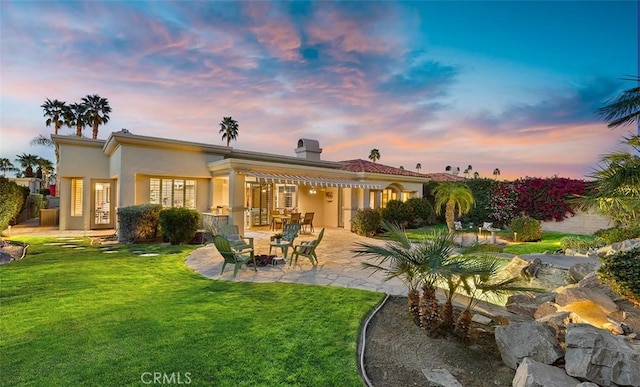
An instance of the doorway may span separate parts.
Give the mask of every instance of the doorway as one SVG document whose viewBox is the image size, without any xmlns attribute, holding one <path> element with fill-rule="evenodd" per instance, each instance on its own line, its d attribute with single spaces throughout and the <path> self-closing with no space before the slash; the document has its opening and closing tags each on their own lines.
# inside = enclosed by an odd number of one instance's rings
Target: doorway
<svg viewBox="0 0 640 387">
<path fill-rule="evenodd" d="M 93 180 L 92 182 L 91 197 L 92 195 L 91 204 L 91 229 L 109 229 L 114 227 L 113 194 L 112 186 L 113 182 L 109 180 Z"/>
</svg>

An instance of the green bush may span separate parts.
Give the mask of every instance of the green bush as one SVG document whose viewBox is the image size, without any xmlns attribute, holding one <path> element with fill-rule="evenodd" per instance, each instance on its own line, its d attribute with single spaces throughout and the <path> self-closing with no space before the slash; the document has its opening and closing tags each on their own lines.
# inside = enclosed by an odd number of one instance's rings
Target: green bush
<svg viewBox="0 0 640 387">
<path fill-rule="evenodd" d="M 475 204 L 471 211 L 460 218 L 460 220 L 464 225 L 471 223 L 475 225 L 482 225 L 484 222 L 493 220 L 491 216 L 492 212 L 490 207 L 491 199 L 498 183 L 495 179 L 479 178 L 475 178 L 473 179 L 468 179 L 465 183 L 473 193 Z"/>
<path fill-rule="evenodd" d="M 351 231 L 359 235 L 367 236 L 371 236 L 375 235 L 378 230 L 382 228 L 382 217 L 380 211 L 375 209 L 363 209 L 357 211 L 354 216 L 351 220 Z"/>
<path fill-rule="evenodd" d="M 6 228 L 10 224 L 14 224 L 15 220 L 23 206 L 24 200 L 24 192 L 22 188 L 15 183 L 4 177 L 0 177 L 0 232 Z"/>
<path fill-rule="evenodd" d="M 600 238 L 588 238 L 573 236 L 569 236 L 567 237 L 563 237 L 560 241 L 560 247 L 564 250 L 569 249 L 586 251 L 592 248 L 599 248 L 607 245 L 606 239 Z"/>
<path fill-rule="evenodd" d="M 541 239 L 542 235 L 541 225 L 539 221 L 527 216 L 520 216 L 512 220 L 510 224 L 510 230 L 515 233 L 517 233 L 517 240 L 521 242 L 525 242 L 538 241 Z"/>
<path fill-rule="evenodd" d="M 602 264 L 598 271 L 600 279 L 610 284 L 616 292 L 630 299 L 636 303 L 640 303 L 640 248 L 636 248 L 631 250 L 618 252 L 618 253 L 601 258 Z"/>
<path fill-rule="evenodd" d="M 161 205 L 157 204 L 143 204 L 119 208 L 117 211 L 119 226 L 119 241 L 129 243 L 138 243 L 155 241 L 158 235 L 159 223 L 159 214 L 162 209 Z"/>
<path fill-rule="evenodd" d="M 200 215 L 197 211 L 184 208 L 169 208 L 161 210 L 159 215 L 160 221 L 160 228 L 163 236 L 173 245 L 177 245 L 192 240 L 198 228 L 200 221 Z"/>
<path fill-rule="evenodd" d="M 606 240 L 607 244 L 611 244 L 634 238 L 640 237 L 640 227 L 623 228 L 621 227 L 613 227 L 615 228 L 603 229 L 598 231 L 594 234 L 596 237 L 600 237 Z"/>
<path fill-rule="evenodd" d="M 39 217 L 40 209 L 45 208 L 46 203 L 44 202 L 44 198 L 42 194 L 30 194 L 27 200 L 28 206 L 29 218 L 34 218 Z"/>
<path fill-rule="evenodd" d="M 382 219 L 389 223 L 394 223 L 406 228 L 409 222 L 410 215 L 408 211 L 408 207 L 404 205 L 404 203 L 398 200 L 390 200 L 382 211 Z"/>
<path fill-rule="evenodd" d="M 409 215 L 408 222 L 408 228 L 419 228 L 428 225 L 432 216 L 433 212 L 432 207 L 428 199 L 423 198 L 411 198 L 403 203 L 406 207 Z"/>
</svg>

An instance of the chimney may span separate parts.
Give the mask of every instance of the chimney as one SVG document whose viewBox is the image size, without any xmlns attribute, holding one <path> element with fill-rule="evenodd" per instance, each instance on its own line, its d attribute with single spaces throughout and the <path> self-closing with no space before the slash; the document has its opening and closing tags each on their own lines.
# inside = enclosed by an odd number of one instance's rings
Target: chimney
<svg viewBox="0 0 640 387">
<path fill-rule="evenodd" d="M 311 160 L 320 161 L 320 155 L 322 151 L 317 140 L 307 139 L 299 139 L 297 146 L 298 146 L 295 150 L 297 157 L 306 159 Z"/>
</svg>

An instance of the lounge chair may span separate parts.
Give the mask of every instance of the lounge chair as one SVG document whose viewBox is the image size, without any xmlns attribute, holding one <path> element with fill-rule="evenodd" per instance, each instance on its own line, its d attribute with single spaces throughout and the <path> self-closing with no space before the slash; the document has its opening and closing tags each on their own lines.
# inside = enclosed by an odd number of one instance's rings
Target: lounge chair
<svg viewBox="0 0 640 387">
<path fill-rule="evenodd" d="M 284 258 L 287 258 L 289 246 L 293 246 L 294 241 L 298 235 L 301 226 L 297 223 L 289 223 L 284 226 L 282 240 L 287 243 L 282 244 L 282 246 L 275 246 L 270 244 L 269 254 L 271 254 L 273 247 L 278 247 L 282 248 Z"/>
<path fill-rule="evenodd" d="M 219 252 L 223 256 L 224 261 L 220 275 L 223 273 L 228 262 L 234 265 L 234 278 L 235 278 L 240 267 L 244 264 L 250 261 L 253 261 L 254 270 L 257 271 L 257 267 L 253 251 L 249 254 L 243 254 L 238 252 L 233 249 L 229 241 L 225 237 L 221 235 L 214 236 L 213 242 Z"/>
<path fill-rule="evenodd" d="M 319 234 L 317 239 L 310 241 L 303 241 L 298 245 L 294 246 L 290 262 L 290 266 L 293 262 L 297 263 L 298 257 L 301 256 L 308 258 L 312 264 L 312 265 L 316 266 L 318 262 L 317 255 L 315 251 L 317 247 L 321 241 L 323 237 L 325 229 L 323 228 Z"/>
<path fill-rule="evenodd" d="M 218 229 L 220 235 L 224 236 L 229 242 L 234 250 L 240 253 L 249 253 L 253 259 L 254 253 L 254 238 L 250 237 L 244 237 L 239 234 L 239 229 L 237 225 L 231 224 L 226 224 L 224 225 L 220 225 Z"/>
</svg>

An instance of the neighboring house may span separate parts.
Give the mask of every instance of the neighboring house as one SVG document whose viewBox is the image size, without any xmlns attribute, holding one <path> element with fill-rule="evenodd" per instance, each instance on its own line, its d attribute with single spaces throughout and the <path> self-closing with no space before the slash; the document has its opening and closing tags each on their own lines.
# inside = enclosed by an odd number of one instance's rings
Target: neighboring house
<svg viewBox="0 0 640 387">
<path fill-rule="evenodd" d="M 297 156 L 286 156 L 239 150 L 230 147 L 135 135 L 126 130 L 111 133 L 107 141 L 80 137 L 56 135 L 51 136 L 59 150 L 60 160 L 57 169 L 57 187 L 60 198 L 60 230 L 117 228 L 116 208 L 155 202 L 165 207 L 183 207 L 192 208 L 202 213 L 223 213 L 230 223 L 238 225 L 241 229 L 270 224 L 272 214 L 284 209 L 315 213 L 314 226 L 349 227 L 352 216 L 359 209 L 384 207 L 389 200 L 406 200 L 413 197 L 421 197 L 423 184 L 430 180 L 445 181 L 465 179 L 444 173 L 422 174 L 361 160 L 352 160 L 341 162 L 320 160 L 321 149 L 317 140 L 300 139 L 295 150 Z"/>
</svg>

